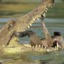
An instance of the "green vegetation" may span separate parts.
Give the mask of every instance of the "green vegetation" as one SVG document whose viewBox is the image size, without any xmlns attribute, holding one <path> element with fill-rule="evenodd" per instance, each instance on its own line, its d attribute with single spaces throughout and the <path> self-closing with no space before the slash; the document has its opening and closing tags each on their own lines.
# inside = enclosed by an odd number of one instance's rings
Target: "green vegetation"
<svg viewBox="0 0 64 64">
<path fill-rule="evenodd" d="M 63 1 L 64 3 L 64 0 L 62 0 Z"/>
<path fill-rule="evenodd" d="M 52 17 L 57 18 L 64 18 L 64 3 L 62 2 L 58 3 L 60 2 L 56 3 L 55 3 L 52 8 L 49 9 L 47 15 L 47 17 L 51 17 L 50 18 Z"/>
<path fill-rule="evenodd" d="M 37 4 L 0 4 L 0 17 L 18 17 L 23 15 L 29 12 L 33 9 L 37 7 L 39 5 Z"/>
<path fill-rule="evenodd" d="M 36 2 L 35 0 L 35 2 L 32 0 L 28 1 L 30 0 L 23 1 L 25 0 L 0 0 L 0 4 L 1 2 L 0 7 L 0 17 L 19 17 L 29 12 L 35 8 L 39 6 L 37 5 L 41 4 L 37 2 L 41 2 L 39 0 Z M 59 3 L 56 2 L 53 7 L 49 9 L 46 15 L 48 15 L 46 17 L 52 18 L 50 17 L 55 18 L 59 18 L 57 17 L 62 18 L 64 18 L 64 2 L 57 2 Z"/>
<path fill-rule="evenodd" d="M 40 0 L 1 0 L 1 3 L 15 3 L 13 4 L 18 3 L 37 3 L 42 1 Z"/>
</svg>

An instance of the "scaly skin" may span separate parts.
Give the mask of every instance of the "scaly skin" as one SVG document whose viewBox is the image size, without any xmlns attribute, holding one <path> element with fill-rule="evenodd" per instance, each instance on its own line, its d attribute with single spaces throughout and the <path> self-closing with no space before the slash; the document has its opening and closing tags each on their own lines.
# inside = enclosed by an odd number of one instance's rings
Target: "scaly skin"
<svg viewBox="0 0 64 64">
<path fill-rule="evenodd" d="M 48 9 L 46 8 L 51 7 L 52 3 L 53 5 L 53 0 L 45 0 L 41 5 L 27 14 L 19 18 L 14 21 L 15 20 L 12 20 L 6 24 L 5 23 L 5 27 L 4 25 L 3 27 L 0 31 L 0 45 L 1 47 L 5 47 L 11 38 L 14 32 L 22 32 L 28 29 L 32 24 L 32 22 L 33 24 L 35 20 L 41 16 L 41 14 L 44 14 Z M 12 22 L 15 22 L 15 24 L 12 24 Z M 11 27 L 9 27 L 10 25 Z M 11 26 L 11 25 L 12 25 L 13 26 Z"/>
</svg>

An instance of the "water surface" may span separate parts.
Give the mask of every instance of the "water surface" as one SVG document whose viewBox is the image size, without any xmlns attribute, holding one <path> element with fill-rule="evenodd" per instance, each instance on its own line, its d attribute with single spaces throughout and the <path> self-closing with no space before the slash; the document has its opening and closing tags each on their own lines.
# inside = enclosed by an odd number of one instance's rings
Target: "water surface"
<svg viewBox="0 0 64 64">
<path fill-rule="evenodd" d="M 41 51 L 41 53 L 31 52 L 26 53 L 19 55 L 13 55 L 9 57 L 5 57 L 2 59 L 1 57 L 0 61 L 4 63 L 2 64 L 64 64 L 64 50 L 59 51 L 61 50 L 53 52 L 43 54 Z M 53 32 L 57 31 L 61 32 L 61 33 L 64 38 L 64 19 L 54 19 L 46 18 L 45 21 L 45 23 L 51 35 L 53 35 Z M 44 33 L 41 26 L 41 21 L 39 20 L 37 20 L 30 29 L 27 30 L 32 30 L 41 38 L 45 37 L 44 34 Z M 25 42 L 23 43 L 28 43 L 29 41 L 29 37 L 25 36 L 27 37 L 21 38 L 20 37 L 20 42 L 22 43 Z M 11 18 L 4 18 L 0 18 L 0 22 L 4 22 L 3 23 L 8 21 L 11 20 Z M 3 24 L 1 25 L 0 23 L 0 26 L 3 26 Z M 14 19 L 13 17 L 12 20 L 13 19 Z"/>
</svg>

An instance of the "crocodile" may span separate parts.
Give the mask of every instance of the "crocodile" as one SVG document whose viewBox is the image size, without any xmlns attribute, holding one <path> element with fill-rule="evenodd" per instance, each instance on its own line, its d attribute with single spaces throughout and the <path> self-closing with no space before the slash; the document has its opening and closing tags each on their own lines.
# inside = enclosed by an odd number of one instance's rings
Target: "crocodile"
<svg viewBox="0 0 64 64">
<path fill-rule="evenodd" d="M 11 38 L 14 32 L 22 32 L 28 29 L 29 27 L 30 29 L 30 27 L 34 22 L 34 21 L 42 15 L 40 14 L 44 14 L 46 11 L 47 13 L 48 7 L 51 7 L 53 3 L 53 0 L 44 0 L 44 1 L 40 6 L 35 9 L 34 9 L 30 12 L 21 17 L 16 19 L 17 20 L 11 20 L 1 28 L 0 33 L 0 47 L 6 47 L 7 45 L 7 44 Z"/>
<path fill-rule="evenodd" d="M 35 33 L 31 30 L 27 30 L 23 32 L 16 33 L 16 36 L 21 38 L 27 36 L 30 38 L 30 43 L 31 47 L 38 47 L 51 48 L 49 47 L 53 48 L 58 47 L 61 48 L 63 44 L 63 38 L 60 32 L 54 32 L 54 34 L 55 35 L 51 36 L 47 28 L 46 27 L 44 22 L 41 23 L 43 24 L 42 27 L 43 29 L 45 34 L 45 38 L 41 38 Z M 17 40 L 18 40 L 18 39 L 17 38 Z M 61 42 L 61 40 L 62 40 L 62 41 Z M 16 43 L 16 42 L 15 41 L 15 43 Z M 10 45 L 10 44 L 9 43 L 9 45 Z M 17 43 L 17 45 L 18 45 L 18 44 Z M 58 45 L 59 46 L 57 46 L 57 45 Z"/>
</svg>

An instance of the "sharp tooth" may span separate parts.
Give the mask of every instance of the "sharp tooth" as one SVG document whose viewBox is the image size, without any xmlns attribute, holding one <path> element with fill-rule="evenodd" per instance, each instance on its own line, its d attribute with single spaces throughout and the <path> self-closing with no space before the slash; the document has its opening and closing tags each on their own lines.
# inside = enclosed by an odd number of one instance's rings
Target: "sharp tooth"
<svg viewBox="0 0 64 64">
<path fill-rule="evenodd" d="M 32 24 L 34 21 L 31 21 Z"/>
<path fill-rule="evenodd" d="M 47 12 L 47 10 L 44 11 Z"/>
<path fill-rule="evenodd" d="M 45 17 L 46 16 L 44 12 L 43 16 Z"/>
<path fill-rule="evenodd" d="M 37 44 L 36 47 L 38 47 Z"/>
<path fill-rule="evenodd" d="M 32 24 L 29 25 L 32 26 Z"/>
<path fill-rule="evenodd" d="M 48 8 L 45 9 L 48 10 Z"/>
<path fill-rule="evenodd" d="M 27 27 L 30 28 L 30 26 Z"/>
<path fill-rule="evenodd" d="M 33 21 L 35 21 L 35 18 L 33 18 Z"/>
<path fill-rule="evenodd" d="M 40 49 L 40 44 L 39 47 Z"/>
</svg>

